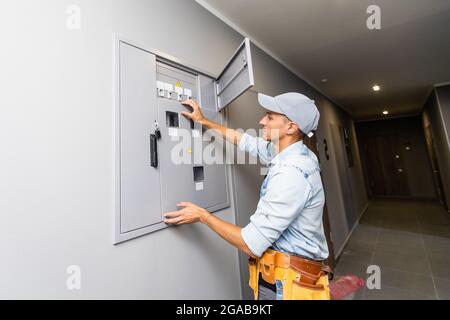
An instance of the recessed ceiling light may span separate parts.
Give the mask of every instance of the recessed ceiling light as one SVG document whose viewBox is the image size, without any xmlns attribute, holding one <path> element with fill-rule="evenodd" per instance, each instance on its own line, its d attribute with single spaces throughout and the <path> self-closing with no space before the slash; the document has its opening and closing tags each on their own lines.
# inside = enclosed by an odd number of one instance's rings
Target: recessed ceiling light
<svg viewBox="0 0 450 320">
<path fill-rule="evenodd" d="M 386 110 L 385 110 L 381 113 L 384 115 L 388 115 L 390 113 Z"/>
<path fill-rule="evenodd" d="M 323 78 L 321 81 L 323 83 L 325 83 L 329 80 L 327 78 Z"/>
<path fill-rule="evenodd" d="M 377 92 L 378 91 L 380 91 L 381 87 L 379 85 L 375 84 L 372 88 L 373 90 Z"/>
</svg>

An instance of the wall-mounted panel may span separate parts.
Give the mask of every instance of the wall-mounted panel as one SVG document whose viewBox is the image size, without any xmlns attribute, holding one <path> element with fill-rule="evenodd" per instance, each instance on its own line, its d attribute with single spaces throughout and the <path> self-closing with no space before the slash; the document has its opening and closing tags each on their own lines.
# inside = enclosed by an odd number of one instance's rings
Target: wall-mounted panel
<svg viewBox="0 0 450 320">
<path fill-rule="evenodd" d="M 148 50 L 124 40 L 116 40 L 116 129 L 116 197 L 115 244 L 144 234 L 168 227 L 163 221 L 163 213 L 179 209 L 176 204 L 182 201 L 190 201 L 212 212 L 230 206 L 227 177 L 227 169 L 225 165 L 223 140 L 216 137 L 185 117 L 182 112 L 189 109 L 181 103 L 187 99 L 194 99 L 199 103 L 205 116 L 218 123 L 224 123 L 224 115 L 217 110 L 219 105 L 225 106 L 247 89 L 252 81 L 251 64 L 248 39 L 243 43 L 217 80 L 177 61 L 173 61 L 153 50 Z M 220 95 L 217 94 L 216 88 L 220 88 Z"/>
</svg>

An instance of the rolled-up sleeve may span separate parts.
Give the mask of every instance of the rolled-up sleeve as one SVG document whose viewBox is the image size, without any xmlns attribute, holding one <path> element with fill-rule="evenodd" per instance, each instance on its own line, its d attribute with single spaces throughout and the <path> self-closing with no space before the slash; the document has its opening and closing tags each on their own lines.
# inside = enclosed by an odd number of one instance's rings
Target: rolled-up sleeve
<svg viewBox="0 0 450 320">
<path fill-rule="evenodd" d="M 267 190 L 265 194 L 259 201 L 255 212 L 250 219 L 250 223 L 241 230 L 241 234 L 244 241 L 248 247 L 255 256 L 260 257 L 280 236 L 288 227 L 303 209 L 310 198 L 311 192 L 311 188 L 306 179 L 300 171 L 293 167 L 286 166 L 279 169 L 273 176 L 269 177 L 267 184 Z"/>
<path fill-rule="evenodd" d="M 239 149 L 243 151 L 248 152 L 251 156 L 255 157 L 259 156 L 260 159 L 265 163 L 269 163 L 274 156 L 273 147 L 271 143 L 259 137 L 254 137 L 246 133 L 244 133 L 241 138 L 239 144 Z"/>
</svg>

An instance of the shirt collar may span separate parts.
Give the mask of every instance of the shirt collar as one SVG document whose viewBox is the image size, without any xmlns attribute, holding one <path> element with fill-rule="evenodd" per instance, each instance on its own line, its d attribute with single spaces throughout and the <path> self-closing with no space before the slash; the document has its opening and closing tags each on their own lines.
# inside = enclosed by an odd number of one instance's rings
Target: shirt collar
<svg viewBox="0 0 450 320">
<path fill-rule="evenodd" d="M 307 153 L 307 149 L 302 140 L 296 142 L 289 145 L 279 153 L 269 162 L 268 166 L 270 167 L 283 161 L 285 158 L 295 154 L 303 154 Z"/>
</svg>

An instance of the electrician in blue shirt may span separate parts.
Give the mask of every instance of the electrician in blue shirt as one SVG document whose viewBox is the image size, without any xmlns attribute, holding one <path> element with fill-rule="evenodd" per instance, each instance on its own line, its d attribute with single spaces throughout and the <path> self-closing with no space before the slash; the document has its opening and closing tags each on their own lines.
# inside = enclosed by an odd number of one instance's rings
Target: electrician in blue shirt
<svg viewBox="0 0 450 320">
<path fill-rule="evenodd" d="M 204 117 L 199 106 L 191 99 L 182 103 L 191 108 L 192 112 L 182 112 L 186 117 L 209 129 L 217 130 L 226 140 L 238 145 L 240 149 L 260 158 L 269 168 L 260 190 L 260 198 L 255 213 L 251 216 L 249 224 L 243 228 L 224 221 L 204 209 L 189 202 L 177 203 L 181 210 L 165 213 L 165 223 L 178 225 L 199 222 L 205 224 L 227 241 L 253 258 L 269 259 L 267 253 L 275 252 L 290 255 L 292 263 L 298 260 L 298 266 L 303 266 L 301 258 L 311 264 L 308 268 L 315 268 L 315 262 L 326 260 L 329 254 L 322 221 L 323 210 L 325 199 L 317 156 L 302 143 L 305 135 L 311 136 L 317 128 L 320 115 L 313 100 L 299 93 L 292 92 L 272 97 L 258 93 L 259 104 L 267 110 L 260 122 L 263 130 L 263 137 L 255 137 L 227 128 Z M 276 289 L 273 285 L 275 281 L 272 276 L 268 282 L 260 278 L 258 289 L 254 288 L 255 298 L 275 299 Z M 294 289 L 290 288 L 283 293 L 285 299 L 295 296 Z M 296 296 L 308 299 L 315 297 L 304 290 Z M 317 278 L 311 277 L 309 283 L 317 286 Z M 307 280 L 309 275 L 307 271 L 302 278 Z M 329 295 L 328 290 L 325 294 L 326 299 Z M 297 279 L 302 276 L 296 274 Z M 321 295 L 318 300 L 325 296 Z M 266 275 L 265 280 L 269 279 Z"/>
</svg>

